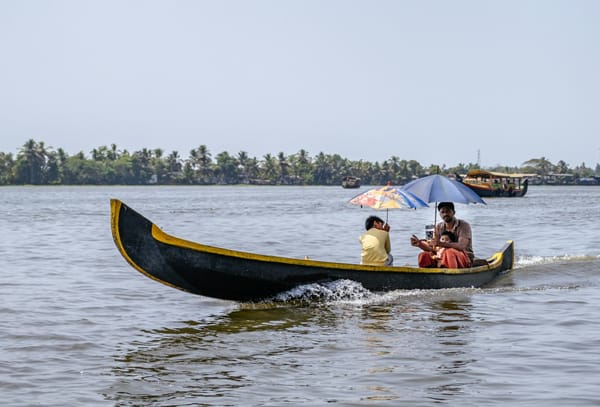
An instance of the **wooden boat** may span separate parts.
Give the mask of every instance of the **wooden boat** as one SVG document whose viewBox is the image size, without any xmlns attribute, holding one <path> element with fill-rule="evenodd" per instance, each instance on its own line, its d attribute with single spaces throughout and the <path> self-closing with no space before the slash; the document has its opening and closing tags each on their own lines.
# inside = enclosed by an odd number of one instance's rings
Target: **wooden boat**
<svg viewBox="0 0 600 407">
<path fill-rule="evenodd" d="M 534 176 L 531 174 L 505 173 L 488 171 L 478 169 L 474 170 L 470 170 L 464 178 L 458 179 L 482 197 L 523 197 L 527 193 L 528 187 L 528 177 Z"/>
<path fill-rule="evenodd" d="M 351 176 L 347 176 L 342 179 L 342 187 L 345 188 L 359 188 L 361 185 L 361 179 L 357 177 Z"/>
<path fill-rule="evenodd" d="M 483 265 L 466 269 L 427 269 L 405 266 L 398 267 L 374 266 L 279 257 L 225 249 L 187 241 L 167 234 L 149 220 L 117 199 L 111 199 L 111 229 L 116 246 L 126 261 L 141 273 L 168 286 L 199 295 L 234 301 L 255 301 L 270 298 L 277 294 L 305 284 L 346 279 L 361 283 L 367 289 L 375 292 L 402 289 L 435 289 L 459 287 L 480 287 L 490 282 L 500 274 L 513 268 L 513 241 L 508 241 L 501 250 L 485 260 Z"/>
</svg>

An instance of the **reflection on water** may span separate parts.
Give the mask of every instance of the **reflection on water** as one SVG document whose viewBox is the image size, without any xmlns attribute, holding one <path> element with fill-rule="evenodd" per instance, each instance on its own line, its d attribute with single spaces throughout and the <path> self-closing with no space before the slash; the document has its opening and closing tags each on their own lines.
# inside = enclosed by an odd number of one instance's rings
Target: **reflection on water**
<svg viewBox="0 0 600 407">
<path fill-rule="evenodd" d="M 263 305 L 237 309 L 212 321 L 182 321 L 178 327 L 161 328 L 144 333 L 145 340 L 125 345 L 125 354 L 116 356 L 112 374 L 118 379 L 106 393 L 109 399 L 129 403 L 159 403 L 172 402 L 178 405 L 191 399 L 218 405 L 237 405 L 231 391 L 247 386 L 256 385 L 264 374 L 271 376 L 275 370 L 288 369 L 297 369 L 300 364 L 295 354 L 310 351 L 315 343 L 289 339 L 289 332 L 295 332 L 294 337 L 328 324 L 327 312 L 291 307 L 280 307 L 267 308 Z M 152 393 L 143 385 L 152 383 Z"/>
<path fill-rule="evenodd" d="M 431 398 L 438 401 L 444 401 L 450 397 L 465 393 L 466 389 L 480 381 L 476 379 L 466 379 L 469 373 L 470 365 L 478 360 L 469 349 L 471 340 L 470 336 L 475 329 L 470 313 L 472 307 L 467 298 L 457 301 L 443 301 L 437 304 L 439 312 L 432 317 L 438 322 L 436 336 L 440 345 L 439 357 L 440 363 L 436 368 L 436 373 L 445 376 L 446 383 L 428 387 Z"/>
<path fill-rule="evenodd" d="M 407 395 L 397 383 L 408 380 L 422 383 L 424 392 L 433 400 L 442 400 L 446 397 L 459 394 L 473 381 L 465 381 L 463 376 L 475 358 L 469 354 L 469 338 L 473 329 L 469 296 L 450 289 L 444 294 L 424 292 L 420 295 L 408 295 L 400 291 L 392 301 L 389 294 L 378 299 L 315 303 L 310 306 L 283 306 L 275 304 L 246 304 L 226 314 L 200 321 L 181 321 L 178 326 L 160 328 L 142 333 L 142 340 L 122 345 L 122 352 L 117 355 L 112 371 L 115 381 L 105 393 L 107 398 L 123 405 L 149 403 L 158 405 L 173 404 L 239 405 L 245 394 L 250 398 L 262 393 L 267 403 L 313 402 L 325 398 L 333 402 L 343 402 L 339 388 L 353 382 L 348 394 L 359 391 L 365 400 L 380 401 L 406 400 Z M 329 384 L 314 382 L 314 377 L 328 377 Z M 274 393 L 275 382 L 287 384 Z M 305 387 L 320 388 L 313 396 Z"/>
</svg>

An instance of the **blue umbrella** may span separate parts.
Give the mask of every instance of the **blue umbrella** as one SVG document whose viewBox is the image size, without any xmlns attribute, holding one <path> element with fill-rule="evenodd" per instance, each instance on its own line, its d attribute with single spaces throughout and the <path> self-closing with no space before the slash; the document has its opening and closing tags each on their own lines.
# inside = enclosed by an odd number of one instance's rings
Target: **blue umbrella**
<svg viewBox="0 0 600 407">
<path fill-rule="evenodd" d="M 410 182 L 402 187 L 400 190 L 407 191 L 420 198 L 424 201 L 429 203 L 434 202 L 451 202 L 467 204 L 472 203 L 477 203 L 486 204 L 480 196 L 466 185 L 450 178 L 438 174 L 434 174 Z"/>
<path fill-rule="evenodd" d="M 436 207 L 438 202 L 450 202 L 466 204 L 473 203 L 486 204 L 480 196 L 467 186 L 462 183 L 442 175 L 434 174 L 410 182 L 402 187 L 401 190 L 409 192 L 428 203 L 436 202 Z M 435 212 L 434 219 L 434 224 L 437 220 L 437 212 Z M 434 208 L 434 212 L 438 209 Z"/>
</svg>

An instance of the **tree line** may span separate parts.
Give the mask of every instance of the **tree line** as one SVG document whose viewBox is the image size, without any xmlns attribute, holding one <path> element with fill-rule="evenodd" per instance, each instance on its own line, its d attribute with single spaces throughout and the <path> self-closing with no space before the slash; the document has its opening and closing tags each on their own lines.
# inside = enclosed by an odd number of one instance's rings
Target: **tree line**
<svg viewBox="0 0 600 407">
<path fill-rule="evenodd" d="M 143 149 L 132 152 L 118 149 L 116 144 L 94 148 L 88 157 L 82 152 L 69 156 L 62 148 L 54 149 L 30 138 L 19 150 L 17 154 L 0 152 L 0 185 L 146 185 L 150 184 L 165 185 L 257 184 L 280 185 L 340 185 L 342 177 L 349 175 L 360 177 L 364 185 L 381 185 L 390 182 L 395 185 L 402 185 L 415 178 L 438 172 L 442 174 L 465 173 L 480 166 L 472 163 L 450 167 L 435 164 L 425 167 L 415 160 L 406 160 L 393 156 L 381 162 L 356 161 L 346 159 L 337 154 L 326 154 L 322 152 L 313 157 L 303 149 L 294 154 L 287 155 L 281 152 L 276 155 L 268 153 L 259 159 L 241 151 L 234 155 L 224 151 L 213 156 L 205 144 L 191 150 L 187 158 L 182 158 L 176 150 L 165 156 L 164 149 Z M 543 181 L 549 174 L 569 174 L 575 179 L 600 176 L 600 164 L 596 164 L 595 169 L 588 168 L 584 163 L 572 169 L 562 160 L 555 164 L 542 157 L 528 160 L 520 167 L 503 167 L 485 168 L 490 171 L 533 173 L 540 175 Z"/>
</svg>

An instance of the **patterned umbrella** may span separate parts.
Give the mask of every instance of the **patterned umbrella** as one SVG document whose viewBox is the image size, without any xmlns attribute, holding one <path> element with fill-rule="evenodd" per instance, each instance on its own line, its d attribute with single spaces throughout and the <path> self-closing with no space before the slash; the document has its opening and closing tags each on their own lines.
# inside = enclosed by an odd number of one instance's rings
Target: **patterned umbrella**
<svg viewBox="0 0 600 407">
<path fill-rule="evenodd" d="M 382 187 L 374 188 L 353 197 L 349 202 L 351 204 L 369 207 L 378 210 L 386 209 L 386 224 L 387 222 L 387 209 L 399 209 L 401 208 L 414 209 L 430 206 L 428 204 L 418 197 L 410 192 L 403 191 L 400 189 L 389 185 Z"/>
</svg>

